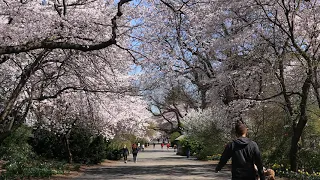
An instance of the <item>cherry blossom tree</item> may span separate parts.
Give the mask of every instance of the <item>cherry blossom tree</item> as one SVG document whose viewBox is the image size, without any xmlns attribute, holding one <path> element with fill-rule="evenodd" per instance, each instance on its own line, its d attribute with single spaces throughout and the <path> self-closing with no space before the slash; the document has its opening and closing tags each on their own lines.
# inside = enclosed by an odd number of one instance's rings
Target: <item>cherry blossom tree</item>
<svg viewBox="0 0 320 180">
<path fill-rule="evenodd" d="M 149 106 L 149 111 L 163 120 L 173 129 L 179 126 L 181 120 L 194 108 L 196 111 L 221 108 L 224 112 L 228 122 L 240 119 L 250 124 L 250 110 L 265 104 L 283 107 L 286 116 L 286 124 L 291 127 L 291 139 L 290 158 L 291 170 L 296 171 L 298 167 L 297 161 L 298 143 L 308 122 L 308 107 L 316 103 L 320 109 L 320 101 L 318 75 L 319 49 L 319 1 L 315 0 L 306 1 L 278 0 L 255 0 L 243 1 L 161 0 L 134 2 L 130 4 L 130 0 L 120 0 L 117 4 L 100 0 L 84 1 L 80 0 L 66 1 L 16 1 L 2 0 L 0 4 L 0 9 L 4 9 L 0 15 L 0 62 L 1 78 L 0 113 L 0 123 L 10 131 L 27 113 L 35 102 L 55 101 L 53 99 L 78 93 L 79 104 L 81 93 L 94 93 L 107 105 L 104 109 L 112 108 L 102 116 L 113 120 L 109 122 L 113 128 L 110 134 L 128 131 L 141 135 L 144 130 L 143 119 L 147 119 L 149 115 L 145 110 L 145 102 L 137 97 L 131 97 L 127 94 L 137 95 L 138 86 L 152 106 L 158 108 L 156 114 Z M 140 70 L 134 75 L 140 79 L 133 79 L 127 75 L 133 61 Z M 139 107 L 134 106 L 131 98 L 138 103 Z M 142 130 L 137 133 L 135 127 Z M 14 119 L 13 114 L 20 114 Z M 218 120 L 217 124 L 224 123 Z"/>
<path fill-rule="evenodd" d="M 2 88 L 0 122 L 6 125 L 9 120 L 9 125 L 4 128 L 4 132 L 10 132 L 14 123 L 17 119 L 11 118 L 14 109 L 25 109 L 21 114 L 27 114 L 31 103 L 56 98 L 65 93 L 83 92 L 94 93 L 123 93 L 132 91 L 129 78 L 117 76 L 121 74 L 127 74 L 132 61 L 125 48 L 128 42 L 124 34 L 133 27 L 127 26 L 130 22 L 129 15 L 121 19 L 123 8 L 130 0 L 122 0 L 116 4 L 100 1 L 66 1 L 45 1 L 41 3 L 37 1 L 0 1 L 0 8 L 4 10 L 1 14 L 1 24 L 0 28 L 2 45 L 0 49 L 1 53 L 1 75 Z M 128 10 L 132 6 L 126 6 Z"/>
<path fill-rule="evenodd" d="M 308 121 L 307 110 L 309 103 L 313 98 L 310 93 L 314 92 L 316 97 L 318 90 L 317 85 L 317 66 L 319 54 L 318 50 L 319 44 L 318 40 L 319 36 L 318 24 L 318 20 L 310 20 L 310 17 L 314 17 L 318 16 L 319 1 L 313 1 L 308 2 L 304 1 L 253 1 L 246 6 L 235 3 L 233 7 L 234 11 L 237 12 L 236 16 L 242 19 L 243 27 L 247 27 L 254 31 L 255 39 L 258 39 L 266 45 L 264 47 L 262 43 L 257 44 L 269 50 L 260 56 L 267 64 L 271 65 L 274 75 L 278 81 L 276 91 L 272 96 L 257 99 L 263 100 L 268 99 L 273 99 L 280 96 L 288 115 L 292 130 L 292 136 L 290 154 L 290 162 L 292 171 L 296 171 L 298 167 L 297 161 L 298 143 L 305 127 Z"/>
<path fill-rule="evenodd" d="M 142 67 L 146 69 L 146 76 L 163 78 L 165 83 L 170 79 L 184 78 L 189 79 L 189 83 L 194 85 L 202 94 L 199 99 L 211 99 L 211 106 L 216 106 L 215 103 L 222 100 L 230 109 L 230 118 L 241 118 L 243 112 L 248 108 L 252 108 L 258 102 L 273 102 L 277 104 L 282 104 L 287 114 L 288 122 L 292 128 L 292 137 L 290 155 L 291 169 L 297 171 L 297 161 L 298 143 L 308 120 L 307 109 L 314 99 L 318 102 L 318 72 L 317 68 L 319 43 L 319 22 L 315 19 L 318 15 L 319 1 L 263 1 L 259 0 L 245 1 L 179 1 L 161 0 L 150 3 L 152 11 L 143 20 L 145 27 L 135 34 L 135 38 L 140 40 L 139 47 L 144 56 L 140 56 Z M 207 85 L 208 89 L 202 90 L 201 85 Z M 202 107 L 207 107 L 206 101 L 202 101 Z"/>
</svg>

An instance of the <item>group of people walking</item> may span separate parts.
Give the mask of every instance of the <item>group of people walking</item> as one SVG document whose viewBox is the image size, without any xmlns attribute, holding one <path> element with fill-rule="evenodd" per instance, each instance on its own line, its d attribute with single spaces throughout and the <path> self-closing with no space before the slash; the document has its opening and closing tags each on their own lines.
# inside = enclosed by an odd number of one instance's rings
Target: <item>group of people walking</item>
<svg viewBox="0 0 320 180">
<path fill-rule="evenodd" d="M 145 147 L 145 146 L 143 143 L 142 146 L 139 142 L 138 145 L 134 144 L 132 144 L 131 151 L 131 152 L 133 156 L 133 162 L 136 163 L 137 161 L 137 156 L 139 152 L 140 151 L 144 151 Z M 130 152 L 126 145 L 124 145 L 121 151 L 122 151 L 123 158 L 125 163 L 127 163 L 128 156 Z M 147 143 L 147 147 L 149 144 L 150 143 Z"/>
<path fill-rule="evenodd" d="M 170 147 L 170 145 L 169 141 L 166 145 L 167 149 L 168 151 Z M 161 149 L 163 149 L 164 145 L 164 143 L 161 143 Z"/>
<path fill-rule="evenodd" d="M 139 146 L 135 145 L 137 144 L 132 144 L 131 152 L 133 156 L 133 162 L 136 163 L 137 161 L 137 156 L 140 149 Z M 125 144 L 124 147 L 122 149 L 122 156 L 123 154 L 124 163 L 127 163 L 129 152 L 129 150 Z"/>
<path fill-rule="evenodd" d="M 131 151 L 131 152 L 133 156 L 133 162 L 136 163 L 137 161 L 137 156 L 139 152 L 140 151 L 144 151 L 145 147 L 145 145 L 143 144 L 137 143 L 139 144 L 132 144 Z M 130 152 L 126 145 L 124 145 L 121 151 L 122 151 L 123 158 L 125 163 L 127 163 L 128 159 L 128 154 L 129 156 Z M 167 149 L 168 151 L 170 147 L 170 143 L 167 143 L 166 145 Z M 161 143 L 161 149 L 163 149 L 164 145 L 164 143 Z M 153 148 L 155 148 L 156 143 L 153 143 Z"/>
</svg>

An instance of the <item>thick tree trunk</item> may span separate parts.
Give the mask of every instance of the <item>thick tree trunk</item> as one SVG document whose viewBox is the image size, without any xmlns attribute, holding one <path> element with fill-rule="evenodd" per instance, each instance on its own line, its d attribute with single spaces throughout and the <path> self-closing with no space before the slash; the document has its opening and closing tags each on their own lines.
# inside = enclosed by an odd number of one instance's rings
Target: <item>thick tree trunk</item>
<svg viewBox="0 0 320 180">
<path fill-rule="evenodd" d="M 65 142 L 68 153 L 68 159 L 70 164 L 74 163 L 73 162 L 73 158 L 70 148 L 69 138 L 66 136 L 65 137 Z"/>
<path fill-rule="evenodd" d="M 70 144 L 69 140 L 71 133 L 72 129 L 77 121 L 77 119 L 75 119 L 72 123 L 70 128 L 69 128 L 64 136 L 65 143 L 68 153 L 68 157 L 70 165 L 71 164 L 73 163 L 73 156 L 70 148 Z"/>
<path fill-rule="evenodd" d="M 300 118 L 297 127 L 293 128 L 293 132 L 294 130 L 291 141 L 290 156 L 289 154 L 290 161 L 291 171 L 297 172 L 298 168 L 298 162 L 297 164 L 298 156 L 297 158 L 299 147 L 299 145 L 298 144 L 305 126 L 307 122 L 307 117 L 305 116 Z"/>
<path fill-rule="evenodd" d="M 290 156 L 290 162 L 291 170 L 296 172 L 298 169 L 297 159 L 298 149 L 299 151 L 298 143 L 302 135 L 304 129 L 307 123 L 307 116 L 306 112 L 307 108 L 307 103 L 309 92 L 311 87 L 312 79 L 312 75 L 311 68 L 309 68 L 309 70 L 307 74 L 307 77 L 304 83 L 302 88 L 301 99 L 299 108 L 300 112 L 300 115 L 298 123 L 294 121 L 292 122 L 293 132 L 291 143 Z"/>
<path fill-rule="evenodd" d="M 314 80 L 312 84 L 313 86 L 314 92 L 314 96 L 315 94 L 318 104 L 319 109 L 320 107 L 320 100 L 319 85 L 317 73 L 317 67 L 316 65 L 313 69 L 313 74 Z"/>
<path fill-rule="evenodd" d="M 298 168 L 297 159 L 298 147 L 299 149 L 298 145 L 299 139 L 296 134 L 297 133 L 294 133 L 291 140 L 291 145 L 289 159 L 290 161 L 291 171 L 297 172 Z"/>
<path fill-rule="evenodd" d="M 201 89 L 201 109 L 204 110 L 207 106 L 206 95 L 207 89 L 203 89 L 202 91 Z"/>
</svg>

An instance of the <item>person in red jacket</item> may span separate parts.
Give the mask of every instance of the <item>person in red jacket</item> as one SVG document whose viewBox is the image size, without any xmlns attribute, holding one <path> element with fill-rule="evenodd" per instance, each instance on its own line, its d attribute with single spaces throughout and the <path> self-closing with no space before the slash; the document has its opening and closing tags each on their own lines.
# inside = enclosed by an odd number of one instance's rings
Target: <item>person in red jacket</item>
<svg viewBox="0 0 320 180">
<path fill-rule="evenodd" d="M 161 143 L 161 149 L 163 149 L 164 143 Z"/>
<path fill-rule="evenodd" d="M 255 164 L 258 170 L 258 174 L 261 180 L 266 180 L 263 171 L 263 167 L 260 152 L 257 144 L 253 141 L 246 137 L 248 129 L 246 125 L 242 121 L 238 121 L 235 126 L 235 130 L 238 137 L 237 139 L 227 145 L 220 159 L 219 163 L 216 167 L 215 172 L 219 172 L 231 157 L 232 159 L 232 180 L 256 180 L 256 175 Z"/>
<path fill-rule="evenodd" d="M 171 143 L 167 143 L 167 150 L 169 150 L 170 144 Z"/>
</svg>

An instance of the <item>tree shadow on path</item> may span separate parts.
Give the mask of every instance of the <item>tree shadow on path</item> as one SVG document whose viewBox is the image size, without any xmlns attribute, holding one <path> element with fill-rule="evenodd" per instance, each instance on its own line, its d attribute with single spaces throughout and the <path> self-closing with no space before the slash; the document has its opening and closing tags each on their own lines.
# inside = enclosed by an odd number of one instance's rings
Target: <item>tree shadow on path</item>
<svg viewBox="0 0 320 180">
<path fill-rule="evenodd" d="M 133 165 L 129 166 L 126 165 L 122 166 L 113 166 L 87 170 L 84 176 L 75 178 L 78 179 L 103 179 L 107 180 L 126 179 L 216 179 L 223 180 L 230 179 L 230 173 L 228 170 L 218 173 L 214 173 L 214 165 L 209 165 L 211 164 L 205 165 L 201 164 L 197 165 L 165 165 L 147 166 L 137 165 L 138 166 Z"/>
</svg>

